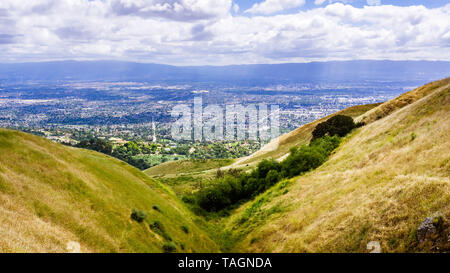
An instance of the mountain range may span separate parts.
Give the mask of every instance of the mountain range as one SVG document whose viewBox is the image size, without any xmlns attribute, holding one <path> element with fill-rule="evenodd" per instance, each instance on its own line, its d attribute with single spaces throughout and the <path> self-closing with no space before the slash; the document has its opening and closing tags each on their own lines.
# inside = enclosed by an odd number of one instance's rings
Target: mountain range
<svg viewBox="0 0 450 273">
<path fill-rule="evenodd" d="M 436 80 L 446 77 L 450 72 L 450 62 L 440 61 L 378 61 L 363 60 L 359 61 L 344 61 L 274 64 L 230 65 L 232 66 L 174 66 L 158 64 L 111 61 L 70 61 L 23 63 L 6 63 L 0 64 L 0 80 L 17 81 L 99 81 L 123 81 L 127 80 L 138 81 L 177 82 L 211 82 L 231 84 L 257 85 L 291 83 L 350 82 L 359 82 L 368 80 L 375 81 L 386 81 L 407 80 L 424 81 Z"/>
</svg>

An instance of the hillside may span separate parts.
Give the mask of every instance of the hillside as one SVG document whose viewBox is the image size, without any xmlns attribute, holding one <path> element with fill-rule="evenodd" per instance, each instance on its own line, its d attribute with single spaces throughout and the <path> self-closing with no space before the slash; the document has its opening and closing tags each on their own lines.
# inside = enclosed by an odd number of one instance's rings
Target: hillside
<svg viewBox="0 0 450 273">
<path fill-rule="evenodd" d="M 150 168 L 144 171 L 147 175 L 152 176 L 166 176 L 187 174 L 191 174 L 200 173 L 208 170 L 215 169 L 231 164 L 234 161 L 231 159 L 194 159 L 190 160 L 182 160 L 166 162 Z"/>
<path fill-rule="evenodd" d="M 355 119 L 356 122 L 363 122 L 368 124 L 392 113 L 399 109 L 412 103 L 426 96 L 436 90 L 437 88 L 450 83 L 450 79 L 448 78 L 443 80 L 430 83 L 405 93 L 394 99 L 384 103 L 365 105 L 361 105 L 348 108 L 300 127 L 293 131 L 279 137 L 276 141 L 278 144 L 276 149 L 272 149 L 273 145 L 270 143 L 265 147 L 259 151 L 247 157 L 237 160 L 233 163 L 233 167 L 242 167 L 248 164 L 250 165 L 254 165 L 265 158 L 283 159 L 289 152 L 290 148 L 307 143 L 308 143 L 311 138 L 311 133 L 318 124 L 336 115 L 345 115 L 350 116 Z"/>
<path fill-rule="evenodd" d="M 200 229 L 194 223 L 197 219 L 176 199 L 171 191 L 156 181 L 151 179 L 138 170 L 120 161 L 95 152 L 62 146 L 38 137 L 15 131 L 0 129 L 0 208 L 0 252 L 66 252 L 72 246 L 79 244 L 82 252 L 162 252 L 164 243 L 169 236 L 179 252 L 218 252 L 216 244 Z M 133 209 L 145 212 L 148 216 L 142 224 L 130 219 L 130 215 Z M 149 225 L 157 220 L 162 224 L 163 228 L 151 229 Z"/>
<path fill-rule="evenodd" d="M 230 160 L 213 159 L 199 160 L 189 160 L 171 161 L 155 166 L 144 171 L 148 175 L 162 181 L 173 188 L 178 195 L 190 191 L 195 190 L 199 181 L 207 183 L 216 173 L 218 169 L 225 171 L 229 169 L 249 169 L 253 167 L 263 159 L 272 158 L 280 160 L 288 155 L 289 151 L 292 147 L 308 143 L 311 138 L 311 133 L 317 124 L 339 114 L 346 115 L 356 118 L 381 104 L 370 104 L 351 107 L 338 112 L 300 127 L 293 131 L 283 135 L 278 138 L 278 147 L 275 149 L 266 149 L 272 145 L 270 143 L 258 151 L 246 157 Z"/>
<path fill-rule="evenodd" d="M 449 236 L 448 221 L 450 217 L 450 129 L 450 80 L 446 79 L 422 87 L 383 104 L 367 113 L 365 120 L 368 124 L 348 135 L 340 146 L 323 166 L 302 176 L 280 182 L 269 190 L 241 207 L 229 218 L 223 221 L 236 243 L 232 251 L 269 252 L 367 252 L 367 244 L 372 241 L 380 242 L 382 252 L 440 251 L 430 246 L 420 245 L 417 240 L 417 229 L 426 217 L 442 216 L 447 223 L 443 235 Z M 450 249 L 448 242 L 444 242 L 446 249 Z M 371 118 L 374 113 L 378 113 L 375 119 Z"/>
<path fill-rule="evenodd" d="M 233 163 L 232 167 L 236 168 L 246 166 L 247 164 L 254 165 L 263 159 L 268 158 L 281 159 L 287 155 L 292 147 L 308 143 L 311 138 L 311 133 L 318 124 L 336 115 L 346 115 L 355 118 L 380 105 L 381 104 L 371 104 L 365 105 L 354 106 L 335 113 L 315 121 L 302 126 L 288 133 L 281 136 L 264 147 L 259 151 L 247 157 L 237 160 Z M 273 150 L 273 143 L 277 142 L 277 146 Z"/>
</svg>

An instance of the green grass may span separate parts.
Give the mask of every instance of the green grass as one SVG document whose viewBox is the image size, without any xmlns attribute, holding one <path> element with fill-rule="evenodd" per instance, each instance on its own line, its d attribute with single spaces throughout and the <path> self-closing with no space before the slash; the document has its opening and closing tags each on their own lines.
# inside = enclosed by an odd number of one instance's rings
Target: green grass
<svg viewBox="0 0 450 273">
<path fill-rule="evenodd" d="M 8 156 L 0 156 L 0 217 L 6 220 L 0 223 L 0 251 L 15 252 L 64 252 L 69 241 L 79 242 L 83 251 L 92 252 L 162 252 L 164 241 L 160 240 L 148 225 L 143 225 L 131 220 L 130 215 L 133 209 L 139 210 L 147 214 L 149 219 L 158 219 L 165 227 L 168 234 L 176 240 L 184 244 L 186 252 L 213 252 L 218 250 L 215 243 L 194 223 L 196 218 L 176 197 L 174 193 L 164 185 L 150 178 L 137 169 L 113 158 L 91 151 L 66 147 L 41 138 L 14 131 L 0 129 L 0 154 Z M 180 229 L 181 225 L 188 227 L 191 232 L 187 234 Z M 20 236 L 19 241 L 15 235 Z"/>
<path fill-rule="evenodd" d="M 189 174 L 201 172 L 216 169 L 230 164 L 234 161 L 231 159 L 191 159 L 187 160 L 183 160 L 167 162 L 157 166 L 151 168 L 145 171 L 146 174 L 152 176 L 165 176 L 173 174 Z"/>
</svg>

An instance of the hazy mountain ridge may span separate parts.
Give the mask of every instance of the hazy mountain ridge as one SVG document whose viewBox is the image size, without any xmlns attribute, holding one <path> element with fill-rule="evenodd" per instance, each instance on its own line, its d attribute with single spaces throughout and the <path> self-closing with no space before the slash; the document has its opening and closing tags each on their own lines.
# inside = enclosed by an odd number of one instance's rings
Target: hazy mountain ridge
<svg viewBox="0 0 450 273">
<path fill-rule="evenodd" d="M 83 81 L 95 81 L 99 79 L 103 81 L 125 81 L 129 80 L 140 81 L 173 82 L 219 82 L 233 84 L 249 84 L 247 85 L 312 82 L 355 82 L 367 80 L 377 80 L 381 81 L 396 80 L 436 80 L 444 77 L 450 73 L 450 62 L 440 61 L 344 61 L 276 64 L 262 64 L 219 66 L 175 66 L 158 64 L 111 61 L 71 61 L 49 62 L 0 64 L 0 80 L 17 80 L 60 81 L 64 80 Z"/>
</svg>

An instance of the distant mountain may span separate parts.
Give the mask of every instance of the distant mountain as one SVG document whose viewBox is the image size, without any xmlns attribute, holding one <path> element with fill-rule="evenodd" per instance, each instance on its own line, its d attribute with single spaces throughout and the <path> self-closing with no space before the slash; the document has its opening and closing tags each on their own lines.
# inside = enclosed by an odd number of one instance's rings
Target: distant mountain
<svg viewBox="0 0 450 273">
<path fill-rule="evenodd" d="M 56 62 L 19 63 L 11 64 L 0 64 L 0 80 L 19 81 L 25 80 L 42 81 L 59 81 L 63 80 L 82 81 L 123 81 L 127 80 L 140 81 L 175 82 L 211 82 L 252 85 L 267 84 L 317 82 L 356 82 L 369 80 L 374 81 L 385 81 L 406 80 L 429 81 L 445 77 L 450 74 L 450 62 L 436 61 L 354 61 L 277 64 L 240 65 L 224 66 L 199 66 L 181 67 L 166 65 L 111 61 L 61 61 Z"/>
</svg>

